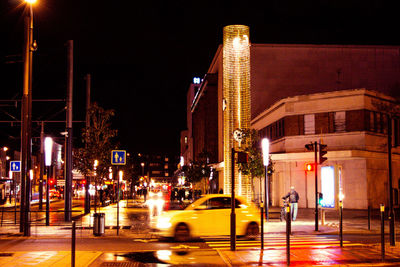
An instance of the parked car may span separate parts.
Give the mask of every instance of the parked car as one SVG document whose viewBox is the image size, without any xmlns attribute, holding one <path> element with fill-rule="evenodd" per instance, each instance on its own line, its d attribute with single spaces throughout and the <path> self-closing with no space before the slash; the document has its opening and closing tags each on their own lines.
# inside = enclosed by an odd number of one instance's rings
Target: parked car
<svg viewBox="0 0 400 267">
<path fill-rule="evenodd" d="M 52 198 L 56 198 L 61 199 L 61 195 L 59 191 L 55 189 L 50 189 L 49 192 L 49 197 Z"/>
<path fill-rule="evenodd" d="M 186 241 L 194 237 L 210 236 L 217 235 L 230 235 L 231 196 L 222 194 L 210 194 L 202 197 L 188 206 L 183 210 L 172 210 L 165 212 L 151 220 L 151 227 L 162 237 L 171 237 L 178 241 Z M 252 204 L 247 202 L 243 197 L 236 196 L 235 201 L 236 225 L 236 235 L 245 236 L 251 239 L 255 239 L 259 235 L 260 213 L 257 207 Z"/>
</svg>

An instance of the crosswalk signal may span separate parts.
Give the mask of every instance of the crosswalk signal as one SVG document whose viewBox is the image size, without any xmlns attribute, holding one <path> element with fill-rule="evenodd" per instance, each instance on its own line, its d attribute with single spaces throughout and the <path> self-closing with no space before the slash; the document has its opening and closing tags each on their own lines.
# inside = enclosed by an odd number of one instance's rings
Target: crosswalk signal
<svg viewBox="0 0 400 267">
<path fill-rule="evenodd" d="M 325 144 L 319 144 L 319 164 L 323 164 L 322 163 L 327 160 L 327 159 L 328 158 L 323 156 L 327 154 L 327 145 Z"/>
</svg>

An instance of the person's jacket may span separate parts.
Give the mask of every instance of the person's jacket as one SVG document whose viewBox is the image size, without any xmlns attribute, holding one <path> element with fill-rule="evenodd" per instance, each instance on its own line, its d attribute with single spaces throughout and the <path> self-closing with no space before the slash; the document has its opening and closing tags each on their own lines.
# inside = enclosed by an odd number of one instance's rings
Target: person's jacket
<svg viewBox="0 0 400 267">
<path fill-rule="evenodd" d="M 292 203 L 297 203 L 299 199 L 299 196 L 297 192 L 293 190 L 294 191 L 287 192 L 289 193 L 282 198 L 285 199 L 289 198 L 289 202 Z"/>
</svg>

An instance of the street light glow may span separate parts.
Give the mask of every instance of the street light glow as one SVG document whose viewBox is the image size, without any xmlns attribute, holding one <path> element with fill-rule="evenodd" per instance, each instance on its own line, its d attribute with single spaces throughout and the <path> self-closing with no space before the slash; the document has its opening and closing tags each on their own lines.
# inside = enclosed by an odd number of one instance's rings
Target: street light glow
<svg viewBox="0 0 400 267">
<path fill-rule="evenodd" d="M 25 2 L 29 4 L 33 4 L 37 2 L 37 0 L 25 0 Z"/>
<path fill-rule="evenodd" d="M 264 138 L 261 143 L 263 156 L 263 162 L 264 166 L 268 166 L 269 164 L 269 140 L 268 138 Z"/>
<path fill-rule="evenodd" d="M 52 153 L 53 141 L 51 137 L 46 137 L 45 140 L 45 165 L 47 166 L 51 166 L 51 159 Z"/>
</svg>

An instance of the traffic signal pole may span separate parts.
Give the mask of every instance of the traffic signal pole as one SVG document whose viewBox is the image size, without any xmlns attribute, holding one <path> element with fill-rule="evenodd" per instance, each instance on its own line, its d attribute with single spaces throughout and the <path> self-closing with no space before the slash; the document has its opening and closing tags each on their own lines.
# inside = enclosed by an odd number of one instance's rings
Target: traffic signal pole
<svg viewBox="0 0 400 267">
<path fill-rule="evenodd" d="M 67 88 L 68 92 L 67 99 L 67 114 L 66 129 L 67 133 L 66 138 L 66 159 L 65 187 L 64 194 L 65 192 L 64 203 L 64 220 L 69 223 L 72 219 L 71 212 L 72 214 L 72 168 L 73 170 L 72 161 L 72 119 L 73 85 L 73 40 L 68 40 L 68 73 Z"/>
<path fill-rule="evenodd" d="M 318 144 L 315 140 L 314 145 L 315 163 L 315 184 L 315 231 L 318 231 L 318 197 L 319 199 L 318 192 L 318 178 L 317 153 Z"/>
</svg>

